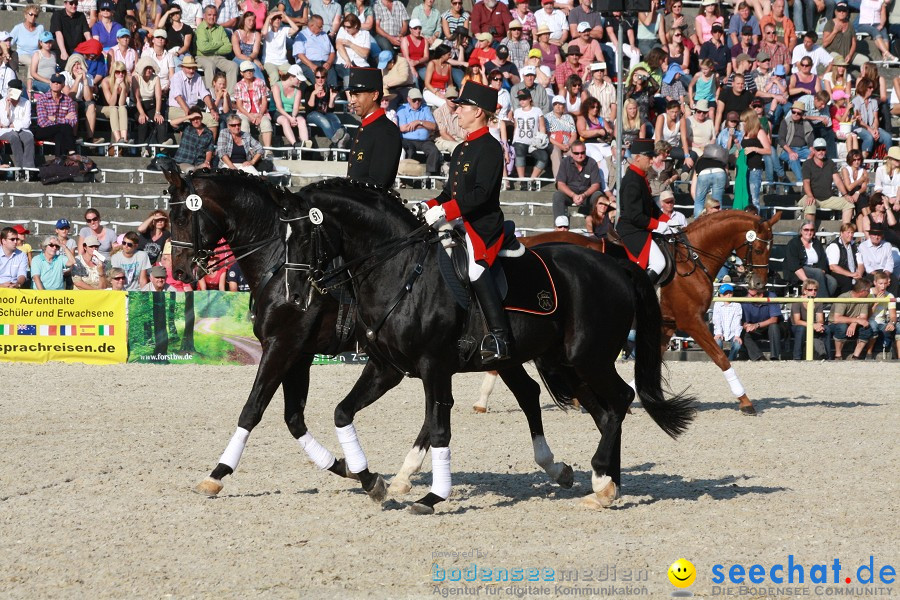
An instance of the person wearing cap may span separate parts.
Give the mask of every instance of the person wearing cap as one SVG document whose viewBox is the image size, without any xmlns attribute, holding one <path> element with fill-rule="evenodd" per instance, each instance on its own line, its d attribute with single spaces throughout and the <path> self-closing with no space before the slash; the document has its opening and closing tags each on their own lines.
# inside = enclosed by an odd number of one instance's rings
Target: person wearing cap
<svg viewBox="0 0 900 600">
<path fill-rule="evenodd" d="M 233 88 L 234 105 L 241 123 L 241 130 L 249 134 L 252 126 L 258 128 L 263 146 L 268 147 L 272 145 L 272 138 L 273 128 L 271 118 L 268 113 L 269 91 L 262 79 L 256 77 L 256 65 L 249 61 L 243 61 L 240 66 L 241 79 Z"/>
<path fill-rule="evenodd" d="M 13 227 L 4 227 L 0 232 L 0 279 L 0 287 L 20 289 L 25 285 L 27 279 L 28 261 L 25 253 L 16 247 L 19 235 Z"/>
<path fill-rule="evenodd" d="M 476 65 L 481 66 L 483 71 L 488 62 L 496 61 L 496 51 L 492 46 L 493 38 L 489 32 L 483 32 L 475 35 L 476 40 L 475 45 L 469 56 L 468 63 L 470 67 Z"/>
<path fill-rule="evenodd" d="M 756 73 L 750 70 L 755 61 L 747 53 L 741 53 L 733 61 L 733 70 L 724 83 L 724 88 L 732 87 L 733 81 L 737 78 L 744 79 L 744 90 L 750 94 L 752 99 L 758 90 L 756 80 Z"/>
<path fill-rule="evenodd" d="M 30 56 L 28 79 L 28 94 L 29 98 L 33 98 L 33 92 L 44 93 L 50 90 L 49 81 L 50 77 L 58 71 L 58 56 L 52 49 L 52 44 L 54 39 L 52 33 L 45 31 L 40 35 L 39 48 Z"/>
<path fill-rule="evenodd" d="M 856 31 L 849 17 L 849 5 L 845 2 L 840 2 L 834 6 L 834 16 L 826 23 L 823 34 L 822 46 L 836 58 L 832 65 L 836 62 L 844 64 L 853 64 L 860 67 L 868 61 L 867 57 L 856 53 L 857 47 Z"/>
<path fill-rule="evenodd" d="M 567 216 L 568 206 L 575 206 L 577 211 L 585 217 L 590 215 L 596 202 L 605 195 L 604 178 L 596 161 L 587 155 L 586 145 L 582 140 L 575 140 L 570 147 L 570 154 L 562 158 L 555 180 L 556 190 L 553 195 L 552 202 L 553 215 L 556 220 L 561 216 Z"/>
<path fill-rule="evenodd" d="M 741 45 L 743 33 L 745 27 L 750 27 L 751 42 L 752 46 L 760 42 L 761 32 L 758 20 L 756 16 L 752 14 L 750 5 L 746 1 L 742 1 L 738 3 L 736 12 L 730 17 L 728 28 L 728 45 L 731 47 Z"/>
<path fill-rule="evenodd" d="M 375 23 L 375 41 L 382 50 L 393 51 L 399 48 L 401 37 L 407 34 L 410 17 L 404 4 L 397 0 L 373 0 L 373 8 Z"/>
<path fill-rule="evenodd" d="M 65 0 L 63 11 L 56 10 L 52 13 L 49 31 L 54 34 L 60 54 L 59 59 L 63 62 L 67 60 L 79 43 L 91 39 L 91 31 L 88 25 L 87 19 L 84 14 L 77 10 L 77 0 Z"/>
<path fill-rule="evenodd" d="M 687 221 L 685 215 L 681 212 L 675 209 L 675 198 L 674 193 L 670 190 L 666 189 L 661 192 L 659 196 L 659 202 L 660 208 L 664 215 L 669 217 L 668 225 L 673 229 L 677 231 L 682 229 L 687 226 Z"/>
<path fill-rule="evenodd" d="M 848 200 L 846 189 L 834 162 L 826 157 L 827 145 L 824 139 L 816 138 L 812 145 L 811 159 L 804 162 L 802 168 L 802 175 L 804 195 L 797 205 L 802 208 L 808 222 L 815 223 L 817 208 L 824 208 L 842 211 L 842 223 L 851 223 L 855 206 Z M 832 192 L 832 183 L 837 189 L 840 195 L 834 196 Z"/>
<path fill-rule="evenodd" d="M 507 48 L 509 53 L 509 61 L 516 67 L 519 72 L 524 68 L 526 59 L 531 46 L 527 39 L 524 38 L 522 24 L 517 20 L 513 19 L 508 25 L 507 35 L 499 43 Z"/>
<path fill-rule="evenodd" d="M 17 73 L 20 66 L 19 53 L 11 48 L 12 36 L 10 32 L 6 31 L 0 31 L 0 65 L 12 72 L 0 75 L 0 86 L 5 87 L 4 83 L 18 77 Z"/>
<path fill-rule="evenodd" d="M 306 120 L 301 113 L 303 102 L 302 92 L 299 82 L 303 80 L 302 69 L 297 65 L 284 65 L 279 66 L 279 81 L 274 84 L 271 91 L 276 111 L 276 122 L 281 125 L 284 140 L 293 147 L 300 145 L 304 147 L 311 147 L 313 143 L 310 139 Z"/>
<path fill-rule="evenodd" d="M 570 90 L 569 83 L 574 81 L 573 76 L 578 79 L 576 83 L 581 84 L 585 78 L 586 70 L 585 65 L 581 63 L 581 50 L 573 41 L 569 46 L 565 54 L 565 61 L 558 65 L 554 74 L 557 89 L 563 95 Z M 575 90 L 577 98 L 581 98 L 581 88 Z"/>
<path fill-rule="evenodd" d="M 604 62 L 596 62 L 589 65 L 590 78 L 585 87 L 585 90 L 589 96 L 596 98 L 600 103 L 600 115 L 605 120 L 609 122 L 614 122 L 617 116 L 616 93 L 616 89 L 607 73 L 607 64 Z"/>
<path fill-rule="evenodd" d="M 628 257 L 646 270 L 652 282 L 656 284 L 665 267 L 665 257 L 651 237 L 651 232 L 669 233 L 668 217 L 664 215 L 653 200 L 646 174 L 655 151 L 653 139 L 634 139 L 630 145 L 631 163 L 622 178 L 619 205 L 619 217 L 615 228 L 624 243 Z"/>
<path fill-rule="evenodd" d="M 490 61 L 485 64 L 485 71 L 488 75 L 488 84 L 491 76 L 499 76 L 504 90 L 508 91 L 516 84 L 520 82 L 519 72 L 515 65 L 508 60 L 509 56 L 509 51 L 506 46 L 500 45 L 496 50 L 496 58 Z"/>
<path fill-rule="evenodd" d="M 761 43 L 767 45 L 775 43 L 779 43 L 786 48 L 788 52 L 792 51 L 797 42 L 796 29 L 793 20 L 786 15 L 785 11 L 787 0 L 773 0 L 770 13 L 760 18 L 760 26 L 763 36 Z M 763 48 L 769 51 L 773 59 L 773 64 L 783 64 L 787 67 L 787 63 L 775 58 L 775 54 L 771 52 L 771 48 Z M 771 27 L 774 34 L 770 36 L 766 34 L 766 27 Z M 797 6 L 795 2 L 795 11 Z"/>
<path fill-rule="evenodd" d="M 8 143 L 12 150 L 14 165 L 19 168 L 35 168 L 34 157 L 34 136 L 30 129 L 31 125 L 31 103 L 23 93 L 21 80 L 14 80 L 9 82 L 5 97 L 0 102 L 0 140 Z"/>
<path fill-rule="evenodd" d="M 400 48 L 400 52 L 406 59 L 415 77 L 419 80 L 424 79 L 426 68 L 430 58 L 430 43 L 422 36 L 422 23 L 417 19 L 411 19 L 409 23 L 409 33 L 401 38 Z"/>
<path fill-rule="evenodd" d="M 402 146 L 408 158 L 418 159 L 418 152 L 425 153 L 426 174 L 434 176 L 440 175 L 442 160 L 441 152 L 437 148 L 431 137 L 437 129 L 437 125 L 429 107 L 424 102 L 422 94 L 418 89 L 414 88 L 407 93 L 407 103 L 400 107 L 397 112 L 397 121 L 402 137 Z"/>
<path fill-rule="evenodd" d="M 474 3 L 470 19 L 470 27 L 473 33 L 478 34 L 483 33 L 487 33 L 491 35 L 491 41 L 499 43 L 507 34 L 509 24 L 513 18 L 506 4 L 495 0 L 481 0 L 483 1 Z"/>
<path fill-rule="evenodd" d="M 570 221 L 568 217 L 564 215 L 560 215 L 554 219 L 554 226 L 556 231 L 569 231 Z"/>
<path fill-rule="evenodd" d="M 115 21 L 113 13 L 114 3 L 110 0 L 100 0 L 97 5 L 99 17 L 92 27 L 91 32 L 92 37 L 100 42 L 104 52 L 109 51 L 112 47 L 116 45 L 116 33 L 125 26 L 123 24 Z"/>
<path fill-rule="evenodd" d="M 166 268 L 160 264 L 151 268 L 149 274 L 149 282 L 144 285 L 140 288 L 140 291 L 155 292 L 165 292 L 176 291 L 175 288 L 167 283 L 168 274 Z"/>
<path fill-rule="evenodd" d="M 437 125 L 438 135 L 434 141 L 436 146 L 441 152 L 452 153 L 458 145 L 464 141 L 466 133 L 459 124 L 457 112 L 457 105 L 458 93 L 455 87 L 449 85 L 445 94 L 445 102 L 434 111 L 434 118 Z"/>
<path fill-rule="evenodd" d="M 856 93 L 851 102 L 856 123 L 852 131 L 859 139 L 864 158 L 868 158 L 869 154 L 873 151 L 876 140 L 888 149 L 892 146 L 892 139 L 890 133 L 881 126 L 875 87 L 878 83 L 873 84 L 868 78 L 861 78 L 856 85 Z"/>
<path fill-rule="evenodd" d="M 287 56 L 287 45 L 288 39 L 293 37 L 299 30 L 299 26 L 286 12 L 279 10 L 269 11 L 260 32 L 262 38 L 264 62 L 263 67 L 268 77 L 270 83 L 282 80 L 279 71 L 279 67 L 289 64 Z M 368 55 L 368 44 L 365 51 Z"/>
<path fill-rule="evenodd" d="M 179 146 L 174 157 L 175 162 L 179 164 L 180 168 L 186 172 L 199 168 L 211 168 L 216 146 L 215 137 L 213 133 L 205 124 L 203 120 L 203 113 L 197 105 L 190 108 L 185 116 L 169 120 L 174 125 L 185 124 Z"/>
<path fill-rule="evenodd" d="M 591 36 L 592 29 L 589 23 L 585 21 L 580 23 L 576 27 L 576 34 L 569 43 L 568 50 L 571 51 L 573 47 L 577 47 L 579 51 L 579 61 L 581 64 L 583 77 L 587 78 L 587 74 L 591 64 L 597 62 L 603 62 L 605 59 L 599 42 Z"/>
<path fill-rule="evenodd" d="M 434 7 L 435 0 L 424 0 L 422 3 L 414 7 L 411 13 L 411 19 L 418 19 L 422 26 L 422 34 L 432 47 L 440 37 L 441 33 L 441 14 L 439 10 Z"/>
<path fill-rule="evenodd" d="M 61 92 L 66 79 L 62 74 L 58 73 L 51 77 L 51 88 L 49 92 L 37 96 L 36 104 L 37 110 L 37 123 L 30 128 L 36 141 L 51 141 L 55 143 L 54 152 L 57 156 L 64 156 L 75 152 L 75 131 L 78 125 L 78 115 L 77 108 L 73 100 Z"/>
<path fill-rule="evenodd" d="M 735 361 L 739 355 L 742 345 L 741 335 L 743 331 L 741 322 L 743 313 L 740 303 L 730 301 L 734 294 L 734 286 L 730 283 L 722 283 L 718 289 L 718 295 L 730 299 L 726 301 L 713 303 L 712 323 L 713 327 L 713 337 L 719 347 L 724 349 L 725 342 L 730 342 L 730 348 L 728 356 L 728 361 Z"/>
<path fill-rule="evenodd" d="M 539 108 L 543 114 L 551 111 L 551 105 L 550 98 L 545 88 L 536 82 L 537 70 L 534 66 L 526 65 L 521 72 L 522 80 L 511 88 L 510 93 L 511 97 L 517 97 L 519 92 L 523 90 L 529 91 L 533 104 Z"/>
<path fill-rule="evenodd" d="M 566 99 L 559 95 L 552 98 L 552 111 L 545 114 L 549 134 L 549 140 L 552 147 L 551 156 L 552 174 L 556 177 L 564 156 L 568 153 L 573 143 L 578 136 L 576 123 L 572 115 L 566 111 Z"/>
<path fill-rule="evenodd" d="M 130 78 L 134 71 L 138 57 L 137 51 L 131 46 L 132 40 L 132 34 L 128 29 L 123 27 L 116 34 L 116 44 L 108 53 L 108 62 L 111 63 L 118 61 L 125 65 L 126 69 L 127 75 Z"/>
<path fill-rule="evenodd" d="M 105 257 L 99 253 L 100 243 L 96 236 L 91 235 L 84 238 L 78 255 L 72 269 L 72 277 L 74 288 L 81 290 L 99 290 L 106 289 L 108 285 L 106 270 Z"/>
<path fill-rule="evenodd" d="M 77 243 L 74 239 L 70 238 L 71 224 L 68 219 L 63 218 L 56 220 L 55 227 L 56 236 L 59 240 L 61 244 L 66 246 L 75 253 L 77 250 Z"/>
<path fill-rule="evenodd" d="M 166 50 L 167 32 L 163 29 L 155 29 L 148 41 L 149 47 L 144 50 L 141 56 L 141 62 L 152 62 L 155 66 L 161 89 L 164 95 L 168 95 L 171 80 L 175 73 L 173 54 Z"/>
<path fill-rule="evenodd" d="M 545 147 L 549 144 L 543 112 L 533 105 L 531 94 L 525 89 L 517 91 L 516 98 L 519 108 L 514 110 L 513 119 L 515 124 L 512 142 L 515 153 L 515 163 L 517 175 L 521 179 L 526 178 L 526 162 L 529 155 L 534 161 L 530 179 L 538 179 L 549 162 L 549 155 Z M 523 190 L 528 189 L 528 182 L 523 180 L 520 184 Z M 540 144 L 541 139 L 546 139 L 546 143 Z"/>
<path fill-rule="evenodd" d="M 803 178 L 801 170 L 802 162 L 807 160 L 810 155 L 810 148 L 815 138 L 813 132 L 812 124 L 804 118 L 806 111 L 806 105 L 800 101 L 796 101 L 791 106 L 791 114 L 782 121 L 778 131 L 778 141 L 779 145 L 778 156 L 780 160 L 775 161 L 775 171 L 781 178 L 785 173 L 780 161 L 787 162 L 798 183 Z"/>
<path fill-rule="evenodd" d="M 549 30 L 549 40 L 551 44 L 558 46 L 563 45 L 569 38 L 569 29 L 566 14 L 561 10 L 555 8 L 555 0 L 541 0 L 542 9 L 534 13 L 536 24 L 539 30 L 542 26 Z M 542 34 L 537 33 L 538 37 Z"/>
<path fill-rule="evenodd" d="M 791 66 L 791 49 L 782 42 L 776 38 L 777 29 L 774 23 L 766 23 L 761 25 L 763 33 L 763 38 L 758 47 L 760 53 L 764 52 L 771 58 L 770 66 L 773 72 L 780 66 L 783 72 L 779 77 L 783 77 L 787 73 Z"/>
<path fill-rule="evenodd" d="M 488 325 L 489 333 L 481 342 L 482 362 L 486 364 L 507 358 L 511 353 L 512 340 L 509 322 L 490 269 L 504 241 L 503 229 L 504 217 L 500 205 L 500 192 L 505 164 L 504 152 L 499 142 L 489 133 L 488 126 L 497 103 L 497 90 L 472 81 L 464 87 L 459 99 L 459 123 L 467 133 L 466 141 L 456 148 L 452 156 L 449 178 L 441 193 L 435 198 L 427 202 L 426 222 L 432 226 L 461 219 L 465 227 L 469 261 L 468 276 Z"/>
<path fill-rule="evenodd" d="M 386 117 L 385 112 L 380 106 L 381 99 L 384 94 L 384 85 L 380 69 L 351 68 L 348 89 L 351 107 L 362 121 L 360 126 L 357 130 L 350 148 L 347 176 L 376 186 L 385 190 L 392 188 L 395 180 L 402 149 L 401 134 L 397 125 Z"/>
<path fill-rule="evenodd" d="M 196 61 L 204 70 L 204 81 L 206 88 L 211 89 L 216 68 L 225 73 L 229 90 L 233 90 L 238 78 L 238 66 L 227 57 L 233 52 L 232 41 L 224 27 L 217 23 L 218 13 L 216 5 L 207 5 L 203 10 L 203 20 L 197 27 L 195 32 L 196 40 Z"/>
<path fill-rule="evenodd" d="M 207 111 L 200 114 L 205 126 L 212 128 L 218 126 L 218 112 L 212 100 L 210 93 L 203 80 L 197 72 L 198 64 L 193 57 L 189 56 L 182 61 L 180 70 L 171 78 L 170 91 L 168 97 L 168 114 L 169 122 L 174 126 L 184 122 L 191 107 L 201 103 L 206 106 Z"/>
<path fill-rule="evenodd" d="M 700 48 L 699 55 L 700 60 L 708 59 L 713 62 L 715 72 L 722 78 L 727 77 L 731 59 L 730 51 L 725 42 L 725 29 L 721 23 L 714 23 L 711 28 L 711 37 L 708 41 L 704 42 Z"/>
</svg>

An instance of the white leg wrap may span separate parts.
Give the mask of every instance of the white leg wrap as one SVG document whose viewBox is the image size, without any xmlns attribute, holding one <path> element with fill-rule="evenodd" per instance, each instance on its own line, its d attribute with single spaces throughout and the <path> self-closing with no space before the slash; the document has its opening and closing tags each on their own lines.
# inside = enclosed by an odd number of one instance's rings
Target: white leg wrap
<svg viewBox="0 0 900 600">
<path fill-rule="evenodd" d="M 324 470 L 329 468 L 335 463 L 335 458 L 331 452 L 324 447 L 308 432 L 297 440 L 302 449 L 304 450 L 312 462 L 319 468 Z"/>
<path fill-rule="evenodd" d="M 432 448 L 432 481 L 431 492 L 436 495 L 444 499 L 449 498 L 451 490 L 451 478 L 450 463 L 451 453 L 448 447 L 442 448 Z"/>
<path fill-rule="evenodd" d="M 592 488 L 595 493 L 599 493 L 603 491 L 612 481 L 611 477 L 605 476 L 600 477 L 592 472 Z"/>
<path fill-rule="evenodd" d="M 219 460 L 219 463 L 227 465 L 234 471 L 237 467 L 250 434 L 248 430 L 238 427 L 233 435 L 226 448 Z"/>
<path fill-rule="evenodd" d="M 722 372 L 729 385 L 734 396 L 739 398 L 745 394 L 745 390 L 734 370 L 732 367 Z"/>
<path fill-rule="evenodd" d="M 399 480 L 407 481 L 412 474 L 419 472 L 424 461 L 427 451 L 423 448 L 413 447 L 408 453 L 400 470 L 397 474 L 394 479 Z"/>
<path fill-rule="evenodd" d="M 556 482 L 563 468 L 562 463 L 554 462 L 554 456 L 545 439 L 543 436 L 537 436 L 532 439 L 535 459 L 536 463 L 543 468 L 548 475 Z"/>
<path fill-rule="evenodd" d="M 359 473 L 367 468 L 367 460 L 358 440 L 354 425 L 352 423 L 342 428 L 336 428 L 337 437 L 341 444 L 349 470 L 353 473 Z"/>
</svg>

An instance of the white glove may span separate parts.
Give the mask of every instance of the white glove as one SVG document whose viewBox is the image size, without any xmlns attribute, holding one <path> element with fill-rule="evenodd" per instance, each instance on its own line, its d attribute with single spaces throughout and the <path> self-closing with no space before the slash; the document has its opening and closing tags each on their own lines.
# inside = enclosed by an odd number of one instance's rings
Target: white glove
<svg viewBox="0 0 900 600">
<path fill-rule="evenodd" d="M 674 232 L 668 222 L 659 222 L 658 226 L 654 230 L 654 232 L 665 235 Z"/>
<path fill-rule="evenodd" d="M 445 219 L 446 216 L 444 208 L 440 205 L 435 206 L 430 208 L 426 211 L 424 216 L 426 223 L 430 226 L 434 226 L 436 222 L 440 221 L 441 219 Z"/>
<path fill-rule="evenodd" d="M 416 218 L 421 219 L 428 210 L 429 208 L 426 202 L 421 201 L 411 204 L 409 208 L 411 212 Z"/>
</svg>

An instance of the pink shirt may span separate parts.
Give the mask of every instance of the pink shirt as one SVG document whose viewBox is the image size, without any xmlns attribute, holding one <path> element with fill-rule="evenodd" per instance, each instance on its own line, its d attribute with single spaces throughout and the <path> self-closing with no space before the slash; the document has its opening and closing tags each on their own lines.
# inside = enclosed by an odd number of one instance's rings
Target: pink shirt
<svg viewBox="0 0 900 600">
<path fill-rule="evenodd" d="M 697 15 L 695 18 L 695 29 L 702 44 L 711 39 L 711 28 L 714 23 L 720 23 L 724 26 L 724 19 L 720 16 L 716 18 L 711 22 L 708 22 L 704 15 Z"/>
</svg>

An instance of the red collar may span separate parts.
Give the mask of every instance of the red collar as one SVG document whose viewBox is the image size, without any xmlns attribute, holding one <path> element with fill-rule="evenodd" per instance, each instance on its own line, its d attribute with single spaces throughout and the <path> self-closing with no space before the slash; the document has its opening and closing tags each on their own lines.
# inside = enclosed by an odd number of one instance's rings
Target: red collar
<svg viewBox="0 0 900 600">
<path fill-rule="evenodd" d="M 361 125 L 364 127 L 370 124 L 385 114 L 385 111 L 379 107 L 374 111 L 363 119 Z"/>
<path fill-rule="evenodd" d="M 646 172 L 645 172 L 639 168 L 632 164 L 629 164 L 629 169 L 635 172 L 641 176 L 645 178 L 647 177 Z"/>
<path fill-rule="evenodd" d="M 488 127 L 483 127 L 473 132 L 467 134 L 466 141 L 473 141 L 490 132 L 489 131 Z"/>
</svg>

